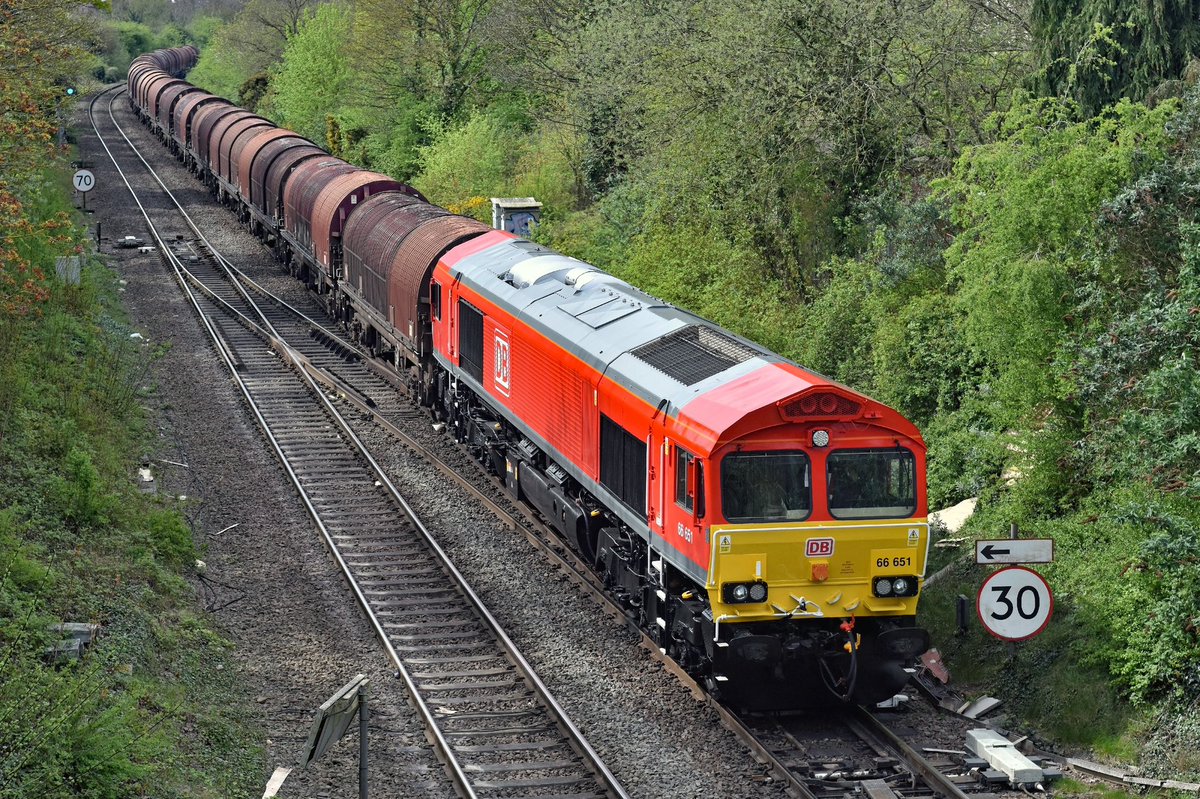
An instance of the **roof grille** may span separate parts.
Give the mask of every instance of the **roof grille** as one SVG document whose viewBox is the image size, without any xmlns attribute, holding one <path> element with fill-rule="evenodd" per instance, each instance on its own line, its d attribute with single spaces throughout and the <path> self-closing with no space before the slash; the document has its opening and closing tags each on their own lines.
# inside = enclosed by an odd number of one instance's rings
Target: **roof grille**
<svg viewBox="0 0 1200 799">
<path fill-rule="evenodd" d="M 756 350 L 714 329 L 692 324 L 632 350 L 634 356 L 688 387 L 737 365 L 760 355 Z"/>
</svg>

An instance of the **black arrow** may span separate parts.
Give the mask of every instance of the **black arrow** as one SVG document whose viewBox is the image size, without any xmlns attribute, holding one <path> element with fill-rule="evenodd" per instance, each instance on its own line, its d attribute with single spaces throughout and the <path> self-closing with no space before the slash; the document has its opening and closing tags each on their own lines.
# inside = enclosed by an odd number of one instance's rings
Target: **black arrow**
<svg viewBox="0 0 1200 799">
<path fill-rule="evenodd" d="M 1005 555 L 1010 555 L 1012 550 L 995 548 L 990 544 L 986 544 L 981 550 L 981 555 L 986 559 L 993 559 L 994 556 Z"/>
</svg>

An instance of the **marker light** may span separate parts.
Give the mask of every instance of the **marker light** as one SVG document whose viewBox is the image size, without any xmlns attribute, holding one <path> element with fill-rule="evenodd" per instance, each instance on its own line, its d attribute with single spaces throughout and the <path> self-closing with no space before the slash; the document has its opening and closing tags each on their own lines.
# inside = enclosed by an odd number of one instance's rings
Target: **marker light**
<svg viewBox="0 0 1200 799">
<path fill-rule="evenodd" d="M 754 583 L 749 590 L 749 597 L 752 602 L 762 602 L 766 600 L 768 592 L 766 583 Z"/>
<path fill-rule="evenodd" d="M 882 578 L 875 581 L 874 589 L 876 596 L 887 596 L 891 594 L 893 589 L 893 584 L 890 578 Z"/>
<path fill-rule="evenodd" d="M 830 436 L 827 430 L 820 429 L 812 432 L 812 443 L 814 447 L 823 447 L 828 446 L 830 440 Z"/>
</svg>

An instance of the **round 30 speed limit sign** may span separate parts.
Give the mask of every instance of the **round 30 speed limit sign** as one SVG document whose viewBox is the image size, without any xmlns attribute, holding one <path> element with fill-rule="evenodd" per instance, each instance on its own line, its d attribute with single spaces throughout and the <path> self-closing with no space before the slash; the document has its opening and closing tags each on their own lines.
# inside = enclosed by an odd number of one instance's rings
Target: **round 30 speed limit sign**
<svg viewBox="0 0 1200 799">
<path fill-rule="evenodd" d="M 1001 639 L 1012 641 L 1021 641 L 1037 635 L 1047 626 L 1053 611 L 1053 596 L 1047 581 L 1038 573 L 1025 567 L 1015 566 L 998 570 L 987 578 L 980 589 L 977 600 L 977 612 L 985 628 L 993 635 Z"/>
</svg>

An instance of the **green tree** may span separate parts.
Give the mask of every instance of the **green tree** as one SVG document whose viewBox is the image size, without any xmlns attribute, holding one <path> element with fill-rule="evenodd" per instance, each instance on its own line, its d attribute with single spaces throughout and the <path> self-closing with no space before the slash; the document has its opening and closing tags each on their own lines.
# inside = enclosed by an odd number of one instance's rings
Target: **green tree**
<svg viewBox="0 0 1200 799">
<path fill-rule="evenodd" d="M 1034 0 L 1030 17 L 1040 68 L 1035 81 L 1040 92 L 1075 99 L 1087 117 L 1122 98 L 1142 100 L 1164 82 L 1181 78 L 1190 61 L 1200 55 L 1200 3 L 1195 0 L 1143 0 L 1139 2 L 1121 2 L 1117 0 Z"/>
<path fill-rule="evenodd" d="M 213 93 L 237 100 L 242 100 L 241 88 L 257 76 L 266 74 L 277 65 L 290 38 L 295 37 L 306 14 L 316 4 L 316 0 L 249 0 L 231 21 L 214 31 L 207 31 L 210 39 L 201 52 L 200 60 L 189 76 L 189 80 Z M 252 100 L 262 96 L 257 87 L 245 97 Z"/>
<path fill-rule="evenodd" d="M 302 20 L 295 34 L 289 38 L 280 63 L 272 73 L 269 105 L 277 122 L 314 141 L 324 142 L 328 116 L 339 108 L 345 90 L 352 78 L 345 51 L 352 22 L 352 13 L 347 7 L 337 4 L 326 4 L 318 7 Z"/>
<path fill-rule="evenodd" d="M 71 8 L 53 0 L 13 0 L 0 9 L 0 52 L 7 54 L 0 62 L 0 363 L 6 362 L 18 340 L 16 332 L 20 319 L 34 313 L 47 298 L 47 253 L 76 251 L 73 226 L 63 215 L 37 214 L 31 207 L 50 189 L 45 184 L 44 171 L 57 154 L 56 139 L 70 100 L 65 88 L 78 86 L 79 77 L 90 61 L 85 47 L 92 39 L 92 31 L 86 20 Z"/>
<path fill-rule="evenodd" d="M 920 153 L 933 165 L 986 135 L 984 119 L 1007 104 L 1011 89 L 1019 83 L 1027 55 L 1022 18 L 999 5 L 951 2 L 866 3 L 861 0 L 823 0 L 817 3 L 617 2 L 594 8 L 530 0 L 512 35 L 498 38 L 497 53 L 514 60 L 503 71 L 525 89 L 552 95 L 537 111 L 581 131 L 586 146 L 581 165 L 589 190 L 598 195 L 629 179 L 643 183 L 645 224 L 669 224 L 715 210 L 719 230 L 746 231 L 750 255 L 785 292 L 809 297 L 818 289 L 822 266 L 830 256 L 846 252 L 855 203 L 901 160 Z M 529 40 L 546 48 L 545 67 L 537 68 Z M 538 10 L 548 11 L 543 26 L 536 25 Z"/>
<path fill-rule="evenodd" d="M 485 44 L 484 21 L 492 5 L 491 0 L 402 0 L 358 0 L 355 7 L 355 70 L 364 77 L 363 88 L 379 101 L 386 102 L 414 94 L 419 98 L 429 97 L 434 100 L 438 113 L 446 118 L 457 115 L 469 93 L 483 78 Z"/>
<path fill-rule="evenodd" d="M 951 175 L 937 184 L 939 195 L 950 204 L 950 217 L 959 229 L 946 253 L 949 277 L 956 284 L 955 300 L 964 315 L 964 342 L 982 365 L 991 390 L 998 426 L 1015 423 L 1061 395 L 1053 371 L 1048 368 L 1065 339 L 1073 298 L 1071 288 L 1090 268 L 1092 254 L 1089 248 L 1097 233 L 1097 209 L 1143 169 L 1147 159 L 1161 158 L 1165 145 L 1164 125 L 1175 109 L 1173 102 L 1151 109 L 1124 101 L 1088 122 L 1070 123 L 1074 107 L 1052 100 L 1019 102 L 1002 120 L 998 142 L 969 149 L 958 161 Z"/>
</svg>

